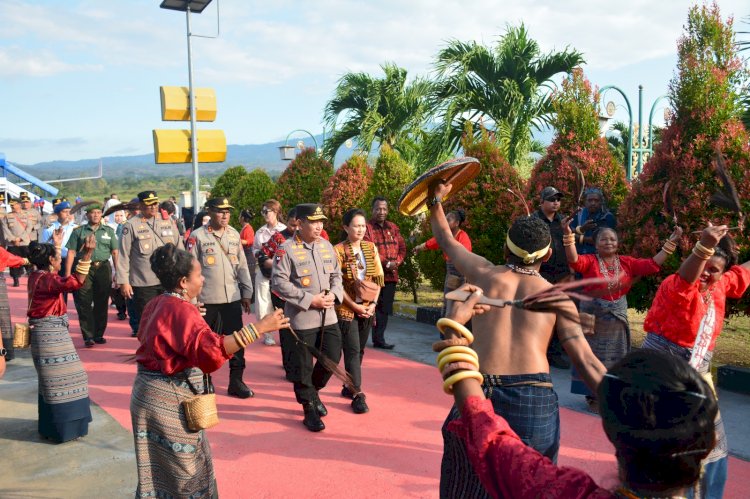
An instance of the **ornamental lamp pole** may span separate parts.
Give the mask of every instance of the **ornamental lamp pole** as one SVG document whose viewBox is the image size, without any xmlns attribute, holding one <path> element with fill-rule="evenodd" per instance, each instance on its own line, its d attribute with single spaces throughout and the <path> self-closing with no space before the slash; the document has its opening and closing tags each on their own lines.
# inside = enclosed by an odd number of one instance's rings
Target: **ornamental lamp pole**
<svg viewBox="0 0 750 499">
<path fill-rule="evenodd" d="M 199 170 L 196 127 L 195 104 L 195 97 L 193 89 L 193 76 L 192 59 L 191 34 L 190 16 L 191 12 L 199 14 L 210 4 L 212 0 L 163 0 L 159 8 L 186 12 L 186 18 L 187 47 L 188 61 L 189 91 L 190 137 L 190 142 L 192 161 L 193 185 L 193 208 L 195 213 L 198 212 L 200 199 Z"/>
<path fill-rule="evenodd" d="M 295 155 L 294 153 L 295 147 L 288 144 L 290 138 L 293 133 L 300 132 L 305 133 L 310 136 L 313 141 L 316 152 L 316 155 L 319 151 L 317 141 L 312 133 L 306 130 L 302 129 L 296 129 L 289 132 L 285 140 L 285 144 L 279 147 L 280 159 L 284 161 L 290 161 L 294 159 Z M 297 145 L 302 144 L 303 147 L 304 144 L 301 140 Z"/>
</svg>

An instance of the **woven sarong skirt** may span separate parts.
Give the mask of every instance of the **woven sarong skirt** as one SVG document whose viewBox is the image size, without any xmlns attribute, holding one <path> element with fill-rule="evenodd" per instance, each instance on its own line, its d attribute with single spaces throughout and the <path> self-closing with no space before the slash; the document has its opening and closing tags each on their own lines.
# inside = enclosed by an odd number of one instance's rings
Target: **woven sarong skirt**
<svg viewBox="0 0 750 499">
<path fill-rule="evenodd" d="M 185 379 L 189 379 L 198 392 L 203 390 L 202 372 L 196 368 L 187 370 L 175 376 L 166 376 L 159 372 L 149 371 L 139 365 L 132 392 L 130 408 L 137 463 L 138 483 L 136 497 L 189 498 L 218 497 L 209 443 L 204 431 L 195 432 L 188 429 L 181 401 L 195 397 Z"/>
</svg>

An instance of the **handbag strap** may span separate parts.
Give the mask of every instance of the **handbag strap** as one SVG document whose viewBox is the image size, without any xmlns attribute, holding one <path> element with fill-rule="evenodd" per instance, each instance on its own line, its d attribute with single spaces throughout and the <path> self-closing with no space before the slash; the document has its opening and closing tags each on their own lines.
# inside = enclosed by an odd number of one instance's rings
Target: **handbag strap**
<svg viewBox="0 0 750 499">
<path fill-rule="evenodd" d="M 356 261 L 351 243 L 347 240 L 344 244 L 344 252 L 346 260 L 347 265 L 349 266 L 352 273 L 352 277 L 354 281 L 360 281 L 358 274 Z"/>
<path fill-rule="evenodd" d="M 203 383 L 204 387 L 202 395 L 209 394 L 215 392 L 213 383 L 210 374 L 203 373 Z M 201 395 L 192 383 L 189 378 L 189 376 L 185 376 L 185 381 L 188 385 L 193 394 L 197 395 Z"/>
</svg>

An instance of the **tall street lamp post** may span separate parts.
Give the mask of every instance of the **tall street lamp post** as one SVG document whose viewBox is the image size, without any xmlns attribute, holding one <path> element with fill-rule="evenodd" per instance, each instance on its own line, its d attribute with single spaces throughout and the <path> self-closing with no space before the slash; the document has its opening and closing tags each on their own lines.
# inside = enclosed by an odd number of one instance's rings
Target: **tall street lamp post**
<svg viewBox="0 0 750 499">
<path fill-rule="evenodd" d="M 188 58 L 189 95 L 190 131 L 190 141 L 192 161 L 193 183 L 193 208 L 196 214 L 199 208 L 200 188 L 196 125 L 195 100 L 193 88 L 193 79 L 191 35 L 190 13 L 200 14 L 210 4 L 212 0 L 163 0 L 159 7 L 170 10 L 182 11 L 186 13 L 187 52 Z"/>
</svg>

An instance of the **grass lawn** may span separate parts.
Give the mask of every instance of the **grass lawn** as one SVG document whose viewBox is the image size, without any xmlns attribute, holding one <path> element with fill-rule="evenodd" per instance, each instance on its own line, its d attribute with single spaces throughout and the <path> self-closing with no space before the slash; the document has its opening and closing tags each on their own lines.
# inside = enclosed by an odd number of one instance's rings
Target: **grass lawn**
<svg viewBox="0 0 750 499">
<path fill-rule="evenodd" d="M 750 317 L 742 316 L 736 316 L 725 322 L 723 330 L 717 342 L 713 360 L 715 365 L 731 364 L 737 366 L 750 368 Z M 643 324 L 646 314 L 630 309 L 628 314 L 631 328 L 631 337 L 634 346 L 640 346 L 645 338 L 645 334 L 643 330 Z M 442 307 L 442 292 L 433 290 L 429 285 L 423 283 L 418 291 L 419 305 L 430 307 Z M 397 290 L 396 300 L 408 303 L 412 303 L 411 295 Z"/>
</svg>

